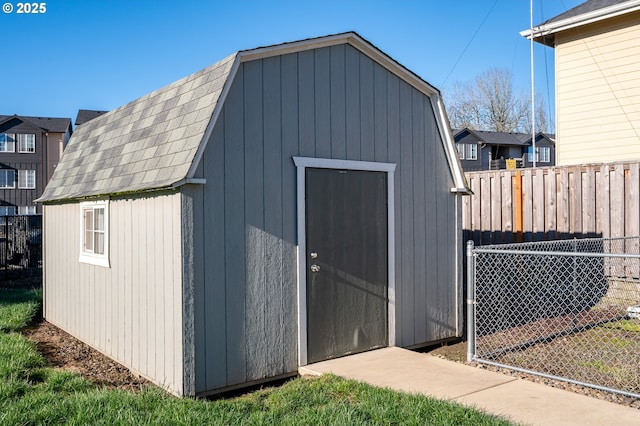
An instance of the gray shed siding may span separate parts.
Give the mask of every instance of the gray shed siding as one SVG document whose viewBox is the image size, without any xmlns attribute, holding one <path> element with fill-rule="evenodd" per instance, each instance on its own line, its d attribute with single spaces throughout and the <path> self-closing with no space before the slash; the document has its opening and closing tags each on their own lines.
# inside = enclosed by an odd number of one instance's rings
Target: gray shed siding
<svg viewBox="0 0 640 426">
<path fill-rule="evenodd" d="M 291 157 L 296 156 L 396 163 L 395 194 L 396 345 L 414 346 L 458 335 L 460 328 L 457 238 L 458 233 L 456 196 L 450 192 L 454 183 L 436 124 L 430 99 L 349 45 L 339 45 L 241 63 L 195 176 L 206 178 L 206 185 L 188 190 L 194 205 L 193 217 L 203 225 L 194 235 L 194 261 L 195 289 L 195 391 L 199 393 L 297 371 L 298 364 L 297 331 L 297 297 L 296 170 Z"/>
<path fill-rule="evenodd" d="M 44 313 L 47 320 L 175 394 L 183 394 L 183 368 L 182 267 L 181 194 L 177 192 L 165 192 L 109 200 L 110 268 L 78 262 L 80 246 L 80 207 L 78 203 L 44 205 L 44 227 L 46 231 L 44 246 L 45 305 Z"/>
</svg>

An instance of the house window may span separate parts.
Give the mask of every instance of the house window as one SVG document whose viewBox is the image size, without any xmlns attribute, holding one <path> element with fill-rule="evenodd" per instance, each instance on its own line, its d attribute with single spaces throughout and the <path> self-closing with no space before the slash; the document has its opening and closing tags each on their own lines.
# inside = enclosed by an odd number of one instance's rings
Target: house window
<svg viewBox="0 0 640 426">
<path fill-rule="evenodd" d="M 540 147 L 539 150 L 540 162 L 544 162 L 546 163 L 550 162 L 550 147 Z"/>
<path fill-rule="evenodd" d="M 15 152 L 15 134 L 1 133 L 0 134 L 0 152 Z"/>
<path fill-rule="evenodd" d="M 0 188 L 10 189 L 15 188 L 15 170 L 9 169 L 2 169 L 4 170 L 0 170 Z"/>
<path fill-rule="evenodd" d="M 456 146 L 459 156 L 460 159 L 463 160 L 465 159 L 465 144 L 456 144 Z"/>
<path fill-rule="evenodd" d="M 546 162 L 546 163 L 550 162 L 550 154 L 551 152 L 550 147 L 536 147 L 536 162 Z M 527 147 L 527 157 L 529 162 L 533 162 L 533 147 Z"/>
<path fill-rule="evenodd" d="M 16 214 L 16 207 L 14 206 L 0 206 L 0 216 L 12 216 Z"/>
<path fill-rule="evenodd" d="M 35 134 L 18 134 L 18 151 L 21 153 L 35 153 Z"/>
<path fill-rule="evenodd" d="M 108 200 L 81 203 L 81 216 L 80 220 L 81 224 L 80 258 L 80 262 L 109 267 L 108 255 L 109 243 L 109 239 Z"/>
<path fill-rule="evenodd" d="M 477 160 L 477 144 L 466 144 L 465 155 L 466 159 L 469 160 Z"/>
<path fill-rule="evenodd" d="M 36 207 L 34 206 L 19 206 L 18 209 L 18 214 L 21 215 L 35 215 L 36 213 Z"/>
<path fill-rule="evenodd" d="M 18 188 L 23 189 L 35 189 L 36 187 L 35 170 L 18 170 Z"/>
</svg>

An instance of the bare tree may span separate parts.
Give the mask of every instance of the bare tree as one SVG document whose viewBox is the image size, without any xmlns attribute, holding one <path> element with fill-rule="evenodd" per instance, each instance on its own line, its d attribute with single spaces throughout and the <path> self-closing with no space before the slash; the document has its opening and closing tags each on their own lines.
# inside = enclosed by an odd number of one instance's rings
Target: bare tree
<svg viewBox="0 0 640 426">
<path fill-rule="evenodd" d="M 446 98 L 447 111 L 453 128 L 463 128 L 467 127 L 472 129 L 505 132 L 519 132 L 530 133 L 531 129 L 530 95 L 525 92 L 515 92 L 512 73 L 506 69 L 492 68 L 478 75 L 472 83 L 456 83 Z M 543 103 L 538 96 L 536 119 L 536 130 L 547 131 L 547 121 L 545 117 Z"/>
</svg>

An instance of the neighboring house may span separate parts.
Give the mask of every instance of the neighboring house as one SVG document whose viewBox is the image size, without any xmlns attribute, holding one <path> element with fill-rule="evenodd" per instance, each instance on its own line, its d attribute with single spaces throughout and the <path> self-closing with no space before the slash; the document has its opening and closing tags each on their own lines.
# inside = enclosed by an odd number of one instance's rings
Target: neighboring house
<svg viewBox="0 0 640 426">
<path fill-rule="evenodd" d="M 533 28 L 533 40 L 555 49 L 557 165 L 564 165 L 634 160 L 640 160 L 640 42 L 640 1 L 600 0 L 590 0 Z M 531 30 L 520 32 L 524 37 L 531 38 Z"/>
<path fill-rule="evenodd" d="M 515 159 L 517 168 L 533 166 L 533 146 L 530 134 L 481 131 L 466 128 L 454 131 L 454 138 L 461 163 L 464 171 L 473 171 L 499 169 L 506 168 L 506 159 Z M 536 167 L 555 166 L 555 150 L 554 135 L 539 133 L 536 136 L 536 150 L 538 154 L 536 158 Z"/>
<path fill-rule="evenodd" d="M 456 153 L 439 91 L 353 32 L 238 52 L 207 68 L 77 127 L 61 162 L 43 196 L 45 229 L 44 318 L 177 395 L 205 395 L 296 374 L 300 365 L 384 346 L 418 347 L 462 335 L 461 195 L 469 192 Z"/>
<path fill-rule="evenodd" d="M 13 115 L 0 115 L 0 216 L 15 215 L 27 215 L 41 213 L 41 207 L 33 203 L 43 192 L 46 185 L 49 181 L 60 159 L 64 148 L 72 133 L 71 118 L 54 118 L 32 117 Z"/>
<path fill-rule="evenodd" d="M 77 126 L 81 125 L 87 122 L 108 112 L 109 111 L 88 110 L 80 109 L 76 117 L 75 124 Z"/>
</svg>

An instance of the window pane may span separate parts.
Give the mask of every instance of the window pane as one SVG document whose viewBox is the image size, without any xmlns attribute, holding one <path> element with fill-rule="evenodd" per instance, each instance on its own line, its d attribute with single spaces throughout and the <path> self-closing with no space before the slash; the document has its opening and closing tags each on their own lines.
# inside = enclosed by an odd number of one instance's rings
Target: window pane
<svg viewBox="0 0 640 426">
<path fill-rule="evenodd" d="M 104 232 L 96 231 L 94 235 L 95 235 L 94 253 L 99 254 L 104 254 Z"/>
<path fill-rule="evenodd" d="M 0 170 L 0 188 L 14 188 L 15 186 L 15 172 L 14 170 L 10 170 L 4 169 L 6 170 Z"/>
<path fill-rule="evenodd" d="M 35 189 L 35 170 L 18 170 L 18 187 L 26 189 Z"/>
<path fill-rule="evenodd" d="M 36 214 L 36 211 L 35 206 L 19 206 L 18 209 L 18 214 L 21 215 L 32 215 Z"/>
<path fill-rule="evenodd" d="M 35 152 L 35 134 L 17 134 L 18 144 L 18 148 L 19 152 L 25 153 L 30 153 Z"/>
<path fill-rule="evenodd" d="M 465 144 L 456 144 L 457 149 L 459 156 L 460 159 L 465 159 L 464 152 L 465 148 Z"/>
<path fill-rule="evenodd" d="M 15 136 L 16 135 L 12 134 L 2 133 L 4 134 L 0 134 L 0 152 L 14 152 L 15 150 Z"/>
<path fill-rule="evenodd" d="M 93 243 L 94 243 L 93 238 L 93 221 L 94 223 L 93 214 L 93 209 L 85 209 L 84 212 L 84 251 L 89 252 L 93 252 L 94 248 Z"/>
<path fill-rule="evenodd" d="M 541 150 L 541 161 L 544 162 L 550 162 L 550 147 L 542 147 Z"/>
<path fill-rule="evenodd" d="M 477 158 L 477 145 L 475 144 L 466 144 L 466 159 L 471 160 L 476 160 Z"/>
<path fill-rule="evenodd" d="M 94 209 L 95 216 L 94 223 L 94 229 L 97 231 L 103 231 L 105 230 L 104 225 L 104 208 L 98 208 Z"/>
</svg>

